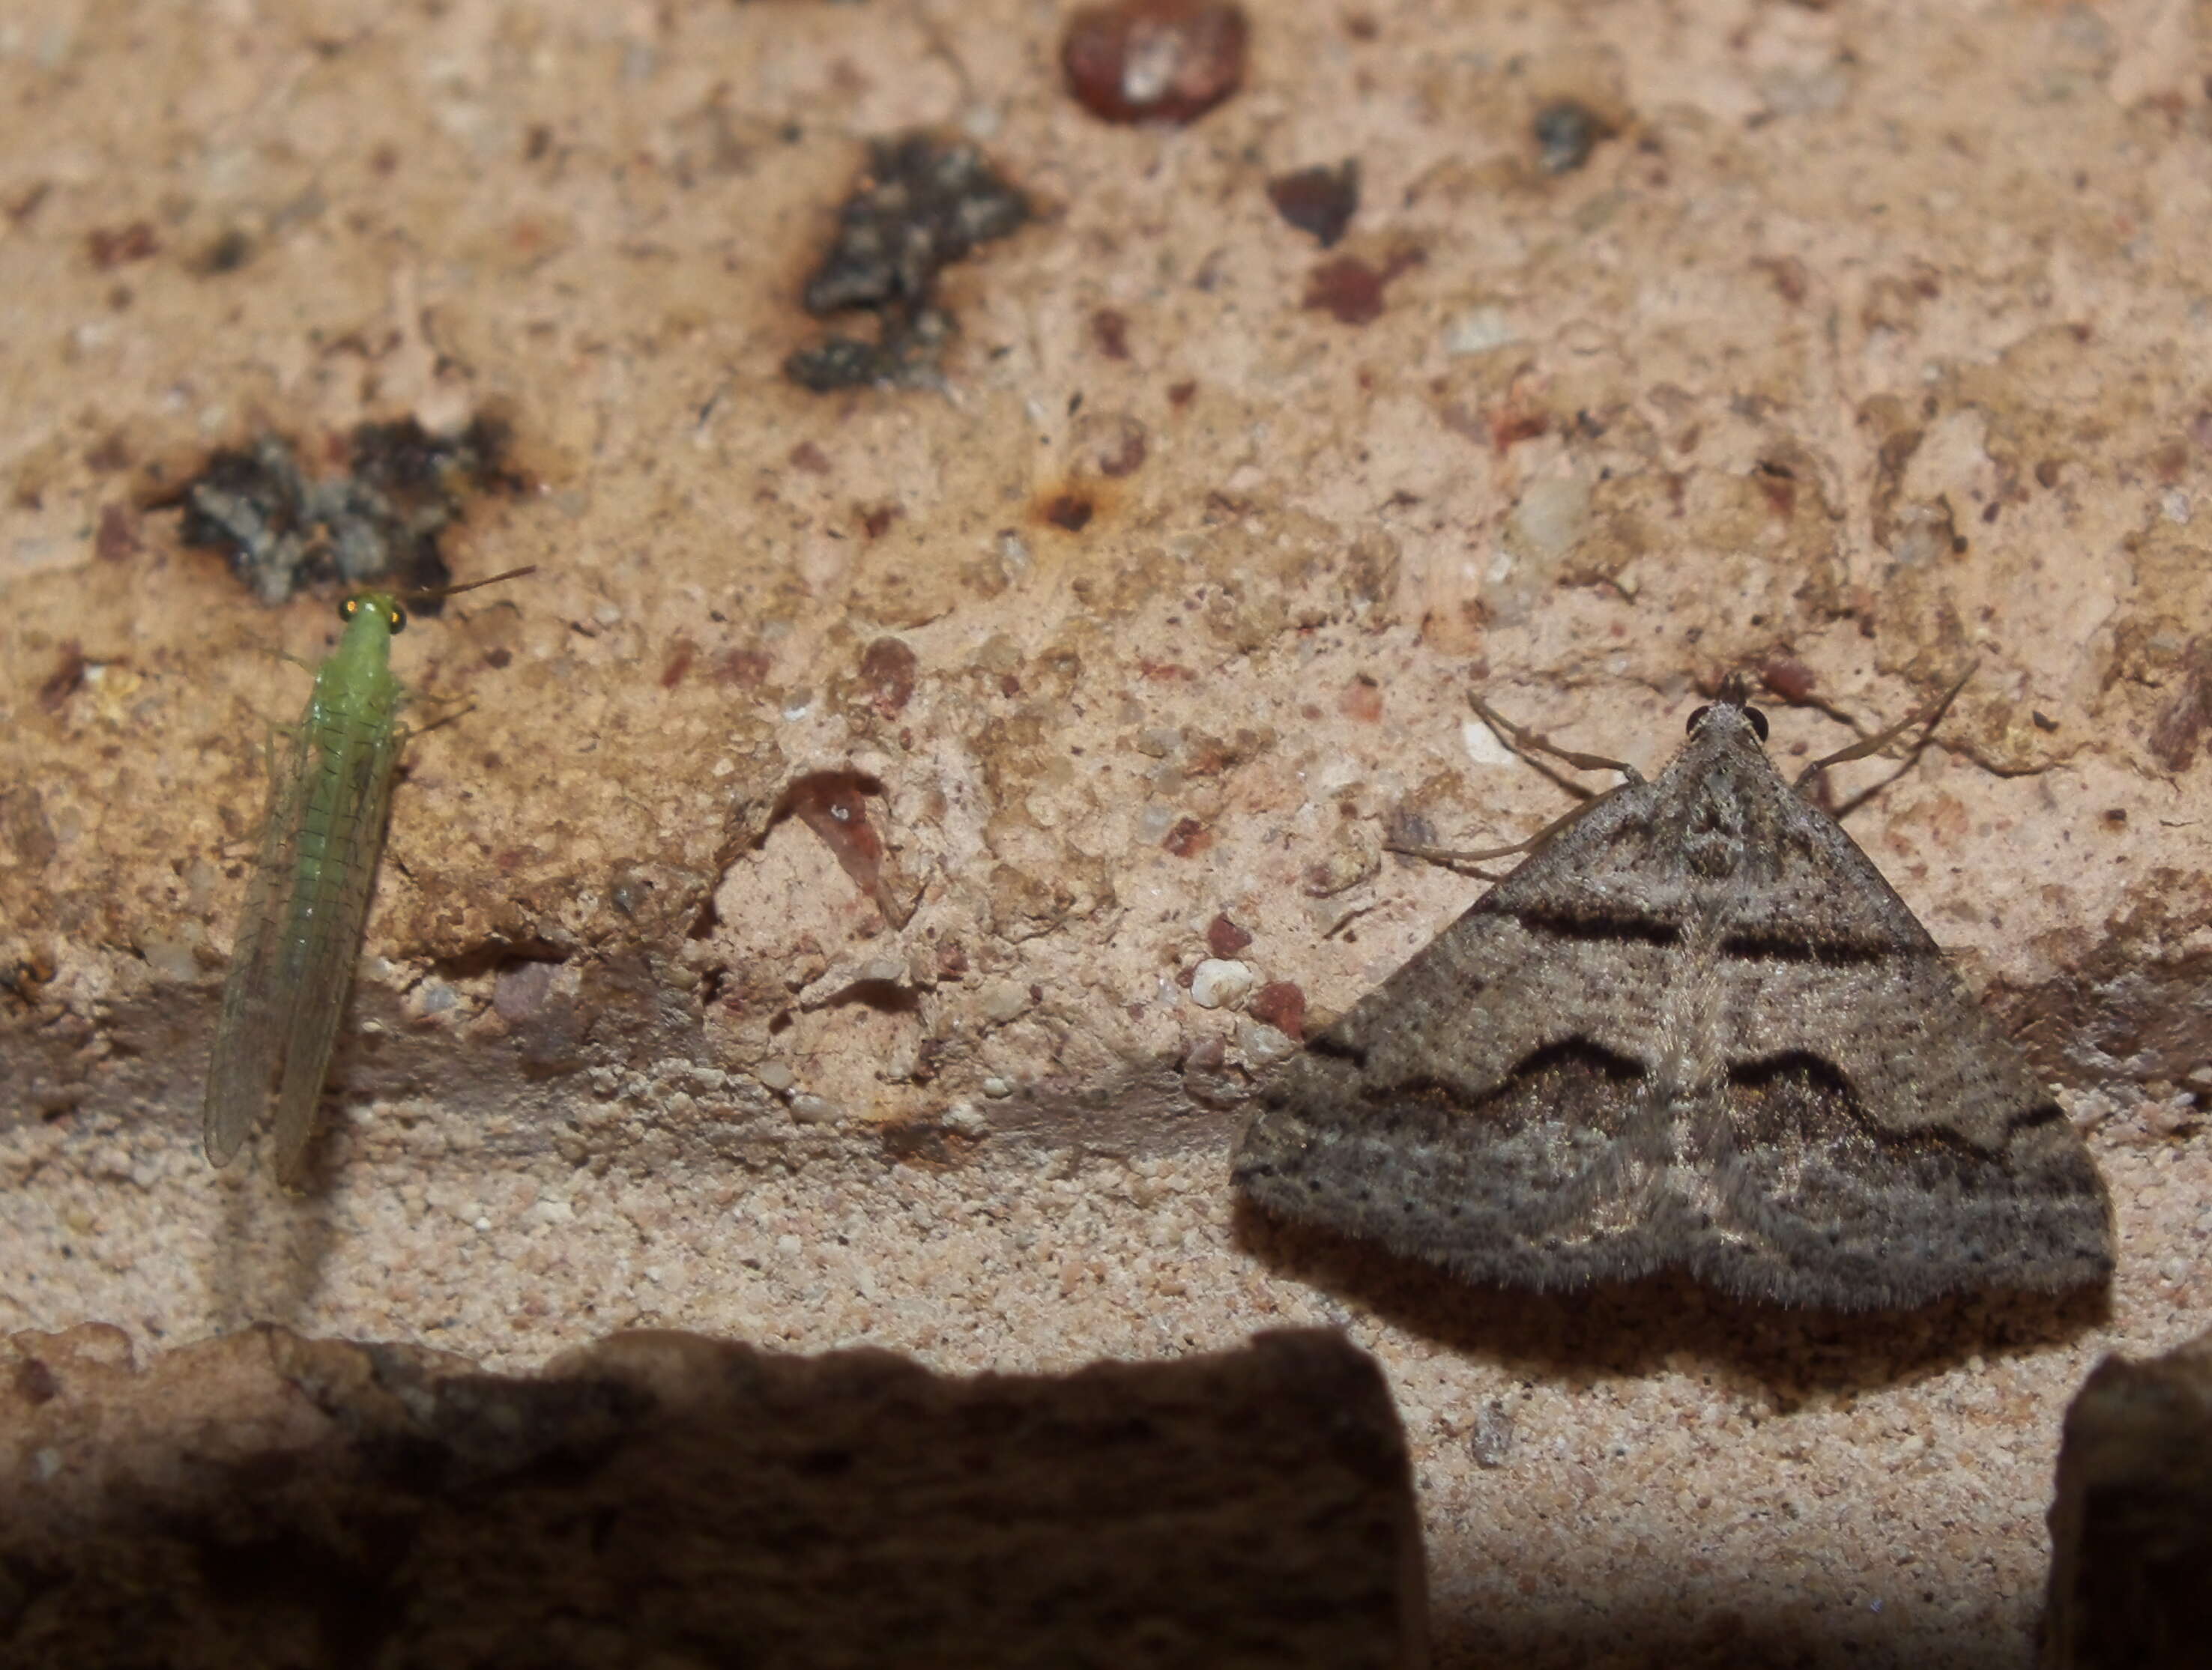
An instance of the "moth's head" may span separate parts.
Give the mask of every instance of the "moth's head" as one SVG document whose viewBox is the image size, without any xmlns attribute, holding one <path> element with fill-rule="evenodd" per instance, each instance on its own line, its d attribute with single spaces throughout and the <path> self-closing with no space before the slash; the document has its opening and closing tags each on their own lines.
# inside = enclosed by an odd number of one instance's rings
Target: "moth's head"
<svg viewBox="0 0 2212 1670">
<path fill-rule="evenodd" d="M 1737 724 L 1747 726 L 1760 744 L 1765 744 L 1770 732 L 1767 719 L 1761 710 L 1750 705 L 1748 682 L 1741 673 L 1731 673 L 1724 679 L 1714 702 L 1698 707 L 1689 715 L 1686 729 L 1689 736 L 1695 737 L 1719 714 L 1730 715 Z"/>
<path fill-rule="evenodd" d="M 383 632 L 394 635 L 404 629 L 407 617 L 396 596 L 386 592 L 365 592 L 348 595 L 338 605 L 338 616 L 349 630 L 360 626 L 374 626 L 380 622 Z"/>
</svg>

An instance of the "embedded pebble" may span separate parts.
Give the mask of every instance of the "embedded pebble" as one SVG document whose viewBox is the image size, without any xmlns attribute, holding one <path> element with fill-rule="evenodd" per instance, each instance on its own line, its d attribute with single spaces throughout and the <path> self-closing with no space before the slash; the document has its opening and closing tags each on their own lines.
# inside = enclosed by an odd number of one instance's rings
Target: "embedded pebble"
<svg viewBox="0 0 2212 1670">
<path fill-rule="evenodd" d="M 1237 1050 L 1249 1065 L 1262 1067 L 1273 1066 L 1299 1052 L 1299 1043 L 1275 1027 L 1247 1018 L 1239 1018 L 1235 1034 Z"/>
<path fill-rule="evenodd" d="M 1235 1005 L 1249 993 L 1255 983 L 1255 976 L 1249 966 L 1241 962 L 1219 959 L 1206 959 L 1198 964 L 1192 977 L 1190 993 L 1193 1000 L 1203 1008 L 1214 1009 Z"/>
<path fill-rule="evenodd" d="M 1468 1448 L 1478 1466 L 1486 1469 L 1502 1467 L 1510 1453 L 1516 1425 L 1511 1412 L 1501 1403 L 1494 1401 L 1476 1412 L 1468 1437 Z"/>
<path fill-rule="evenodd" d="M 994 1023 L 1005 1023 L 1018 1017 L 1028 1007 L 1030 1000 L 1029 987 L 1019 982 L 1002 980 L 992 983 L 981 992 L 979 1005 L 987 1019 Z"/>
<path fill-rule="evenodd" d="M 843 1117 L 844 1109 L 836 1102 L 812 1093 L 801 1092 L 790 1096 L 788 1103 L 789 1110 L 794 1120 L 803 1125 L 820 1125 L 836 1123 Z"/>
</svg>

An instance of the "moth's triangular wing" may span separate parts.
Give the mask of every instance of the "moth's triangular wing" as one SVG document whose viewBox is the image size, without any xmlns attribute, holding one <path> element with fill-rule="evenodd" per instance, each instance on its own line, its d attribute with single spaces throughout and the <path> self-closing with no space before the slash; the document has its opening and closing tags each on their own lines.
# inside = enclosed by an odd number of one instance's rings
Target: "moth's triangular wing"
<svg viewBox="0 0 2212 1670">
<path fill-rule="evenodd" d="M 2088 1153 L 2018 1054 L 1965 996 L 1927 933 L 1846 835 L 1775 774 L 1740 707 L 1717 707 L 1660 779 L 1618 789 L 1557 835 L 1265 1086 L 1235 1163 L 1237 1185 L 1267 1209 L 1375 1240 L 1478 1279 L 1549 1289 L 1683 1264 L 1734 1291 L 1784 1303 L 1876 1307 L 1982 1285 L 2057 1290 L 2103 1279 L 2112 1258 L 2109 1206 Z"/>
<path fill-rule="evenodd" d="M 2114 1258 L 2110 1203 L 2087 1147 L 2021 1055 L 1964 989 L 1933 939 L 1844 829 L 1784 784 L 1746 734 L 1734 757 L 1683 792 L 1724 799 L 1746 835 L 1732 873 L 1711 878 L 1696 908 L 1707 923 L 1698 979 L 1718 1048 L 1680 1133 L 1686 1265 L 1734 1292 L 1780 1302 L 1854 1308 L 1919 1303 L 1948 1291 L 1990 1288 L 2061 1290 L 2103 1282 Z"/>
<path fill-rule="evenodd" d="M 1472 1279 L 1552 1289 L 1647 1271 L 1668 1257 L 1648 1227 L 1650 1191 L 1664 1172 L 1650 1068 L 1680 938 L 1680 925 L 1644 912 L 1619 876 L 1652 865 L 1656 785 L 1634 782 L 1615 789 L 1553 836 L 1391 977 L 1317 1036 L 1266 1086 L 1233 1164 L 1236 1185 L 1261 1207 L 1437 1262 Z"/>
</svg>

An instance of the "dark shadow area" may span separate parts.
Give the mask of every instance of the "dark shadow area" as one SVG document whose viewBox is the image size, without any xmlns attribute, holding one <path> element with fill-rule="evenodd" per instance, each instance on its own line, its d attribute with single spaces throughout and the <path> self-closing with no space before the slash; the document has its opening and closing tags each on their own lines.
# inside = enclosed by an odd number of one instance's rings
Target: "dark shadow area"
<svg viewBox="0 0 2212 1670">
<path fill-rule="evenodd" d="M 850 1005 L 863 1006 L 887 1015 L 917 1015 L 921 1008 L 919 992 L 890 980 L 872 978 L 854 981 L 823 999 L 818 1006 L 827 1008 Z"/>
<path fill-rule="evenodd" d="M 1242 1349 L 1160 1363 L 1101 1363 L 1068 1375 L 945 1377 L 878 1350 L 799 1358 L 673 1333 L 617 1335 L 535 1378 L 483 1375 L 437 1353 L 254 1331 L 166 1354 L 134 1373 L 48 1338 L 0 1380 L 0 1431 L 63 1459 L 46 1487 L 0 1498 L 0 1661 L 14 1664 L 223 1664 L 234 1667 L 768 1665 L 1312 1667 L 1385 1670 L 1423 1663 L 1423 1562 L 1409 1466 L 1386 1382 L 1373 1362 L 1331 1333 L 1266 1333 Z"/>
<path fill-rule="evenodd" d="M 1674 1272 L 1559 1293 L 1477 1286 L 1421 1261 L 1325 1230 L 1286 1224 L 1240 1199 L 1234 1221 L 1237 1242 L 1285 1278 L 1305 1284 L 1467 1357 L 1541 1381 L 1587 1373 L 1648 1375 L 1687 1354 L 1741 1393 L 1763 1395 L 1784 1413 L 1815 1392 L 1861 1393 L 1944 1372 L 1977 1355 L 1988 1358 L 2049 1350 L 2108 1320 L 2109 1294 L 2098 1288 L 2061 1296 L 1996 1292 L 1958 1297 L 1905 1310 L 1787 1309 L 1734 1299 Z"/>
<path fill-rule="evenodd" d="M 1601 1622 L 1567 1621 L 1547 1616 L 1548 1610 L 1589 1616 L 1577 1597 L 1602 1600 L 1619 1580 L 1618 1570 L 1592 1569 L 1587 1584 L 1554 1600 L 1550 1609 L 1539 1605 L 1474 1616 L 1443 1613 L 1433 1636 L 1432 1670 L 1584 1670 L 1592 1665 L 1662 1670 L 2024 1670 L 2033 1663 L 2032 1625 L 2017 1631 L 1939 1626 L 1925 1613 L 1875 1613 L 1845 1595 L 1802 1595 L 1772 1612 L 1716 1606 L 1698 1615 L 1692 1558 L 1687 1553 L 1672 1571 L 1652 1571 L 1651 1585 L 1681 1584 L 1680 1604 L 1605 1606 Z"/>
</svg>

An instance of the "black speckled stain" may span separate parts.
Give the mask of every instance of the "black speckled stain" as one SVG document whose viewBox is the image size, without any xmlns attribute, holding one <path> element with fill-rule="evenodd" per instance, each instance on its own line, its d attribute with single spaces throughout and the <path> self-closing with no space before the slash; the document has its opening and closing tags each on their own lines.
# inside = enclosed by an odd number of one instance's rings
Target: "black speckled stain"
<svg viewBox="0 0 2212 1670">
<path fill-rule="evenodd" d="M 938 273 L 983 243 L 1010 234 L 1031 218 L 1031 208 L 1021 191 L 995 173 L 975 147 L 919 133 L 871 142 L 869 167 L 840 212 L 837 236 L 804 288 L 803 304 L 816 317 L 866 310 L 878 318 L 874 341 L 836 333 L 787 358 L 785 374 L 799 386 L 818 392 L 881 384 L 911 386 L 934 382 L 939 353 L 952 331 L 952 320 L 933 300 Z"/>
</svg>

